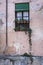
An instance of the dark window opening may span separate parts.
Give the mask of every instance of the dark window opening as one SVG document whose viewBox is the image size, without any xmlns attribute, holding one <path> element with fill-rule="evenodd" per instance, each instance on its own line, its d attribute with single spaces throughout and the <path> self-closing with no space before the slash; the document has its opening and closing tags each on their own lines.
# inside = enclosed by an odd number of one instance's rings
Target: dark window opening
<svg viewBox="0 0 43 65">
<path fill-rule="evenodd" d="M 17 3 L 16 5 L 15 3 L 15 30 L 18 31 L 26 31 L 29 27 L 29 3 L 20 3 L 22 4 Z"/>
</svg>

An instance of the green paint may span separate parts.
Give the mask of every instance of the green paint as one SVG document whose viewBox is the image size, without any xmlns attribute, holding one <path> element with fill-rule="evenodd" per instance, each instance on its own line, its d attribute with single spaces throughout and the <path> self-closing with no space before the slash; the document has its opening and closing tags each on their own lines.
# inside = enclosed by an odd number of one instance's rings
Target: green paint
<svg viewBox="0 0 43 65">
<path fill-rule="evenodd" d="M 18 11 L 16 12 L 21 11 L 28 11 L 29 9 L 29 3 L 16 3 L 15 6 L 15 11 Z"/>
</svg>

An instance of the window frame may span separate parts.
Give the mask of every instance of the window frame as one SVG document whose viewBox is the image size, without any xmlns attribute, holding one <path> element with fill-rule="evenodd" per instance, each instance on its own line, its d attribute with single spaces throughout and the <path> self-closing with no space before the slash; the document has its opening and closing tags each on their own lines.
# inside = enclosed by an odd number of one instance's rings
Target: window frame
<svg viewBox="0 0 43 65">
<path fill-rule="evenodd" d="M 25 11 L 15 11 L 15 19 L 17 19 L 17 13 L 21 12 L 22 14 L 22 19 L 23 21 L 23 17 L 28 17 L 28 27 L 29 29 L 29 22 L 30 24 L 29 15 L 29 10 L 25 10 Z M 23 24 L 25 23 L 18 22 L 20 23 L 18 25 L 15 21 L 15 27 L 19 26 L 19 29 L 14 31 L 21 31 L 20 28 L 20 24 L 22 24 L 26 25 L 27 23 Z M 23 14 L 24 12 L 28 12 L 28 16 L 23 16 Z M 29 8 L 29 4 L 28 2 L 28 6 Z M 25 31 L 24 29 L 23 31 Z M 17 25 L 16 26 L 16 24 L 17 24 Z"/>
</svg>

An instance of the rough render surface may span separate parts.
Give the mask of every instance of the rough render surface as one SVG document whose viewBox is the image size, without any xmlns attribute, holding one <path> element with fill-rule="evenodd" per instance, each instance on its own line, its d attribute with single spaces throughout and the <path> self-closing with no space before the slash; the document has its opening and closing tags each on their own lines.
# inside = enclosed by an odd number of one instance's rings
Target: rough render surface
<svg viewBox="0 0 43 65">
<path fill-rule="evenodd" d="M 16 32 L 14 31 L 15 23 L 14 24 L 15 16 L 15 3 L 24 2 L 30 2 L 30 26 L 32 30 L 32 38 L 31 36 L 32 40 L 32 49 L 31 53 L 32 51 L 32 55 L 41 56 L 43 56 L 43 50 L 42 52 L 43 46 L 43 0 L 30 0 L 32 1 L 26 0 L 25 1 L 21 0 L 17 1 L 19 0 L 9 0 L 8 3 L 8 50 L 7 48 L 6 53 L 8 52 L 8 55 L 10 53 L 11 54 L 22 54 L 26 52 L 29 53 L 30 49 L 29 48 L 28 35 L 28 34 L 23 33 L 25 32 Z M 5 37 L 6 33 L 6 15 L 5 11 L 6 11 L 5 7 L 6 5 L 5 0 L 1 0 L 0 3 L 1 3 L 0 6 L 1 6 L 0 11 L 0 20 L 1 18 L 4 24 L 0 27 L 0 53 L 1 53 L 5 50 L 6 40 L 6 35 Z M 10 48 L 13 50 L 9 51 L 11 50 L 8 51 L 9 48 L 10 50 Z M 15 48 L 12 48 L 13 46 Z M 16 51 L 15 52 L 15 50 L 16 50 Z M 14 50 L 14 53 L 13 52 Z"/>
</svg>

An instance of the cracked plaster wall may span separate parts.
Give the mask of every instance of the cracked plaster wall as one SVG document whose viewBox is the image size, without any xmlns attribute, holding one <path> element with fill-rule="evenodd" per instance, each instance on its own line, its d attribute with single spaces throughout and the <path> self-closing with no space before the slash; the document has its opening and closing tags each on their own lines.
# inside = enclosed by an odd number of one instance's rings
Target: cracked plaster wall
<svg viewBox="0 0 43 65">
<path fill-rule="evenodd" d="M 38 55 L 38 56 L 42 55 L 43 57 L 43 50 L 42 52 L 43 46 L 43 0 L 30 0 L 32 1 L 26 0 L 25 1 L 21 0 L 17 1 L 19 0 L 9 0 L 8 3 L 8 48 L 11 47 L 9 48 L 14 47 L 15 51 L 16 50 L 15 54 L 22 54 L 26 52 L 29 53 L 30 48 L 29 50 L 28 34 L 27 36 L 24 32 L 16 32 L 14 31 L 15 23 L 14 24 L 15 16 L 15 3 L 26 2 L 30 2 L 30 26 L 32 30 L 32 38 L 31 36 L 32 40 L 32 51 L 31 51 L 33 55 Z M 6 31 L 6 12 L 5 14 L 6 10 L 5 7 L 6 5 L 5 0 L 1 0 L 0 3 L 1 1 L 0 7 L 1 5 L 0 12 L 0 20 L 1 18 L 4 24 L 3 23 L 3 27 L 2 25 L 0 29 L 1 29 L 0 37 L 1 35 L 0 39 L 1 39 L 1 43 L 0 44 L 2 44 L 1 50 L 3 50 L 3 45 L 4 43 L 4 47 L 5 49 L 6 39 L 5 35 Z M 1 37 L 2 37 L 3 38 L 1 38 Z M 4 39 L 4 37 L 5 37 L 5 38 Z M 15 48 L 16 48 L 16 49 L 15 50 Z M 13 51 L 13 50 L 12 49 L 12 51 Z M 8 52 L 8 51 L 7 50 L 7 52 Z M 10 54 L 10 51 L 9 52 Z M 12 52 L 11 51 L 11 53 L 12 53 Z M 40 54 L 39 55 L 39 53 L 40 53 Z"/>
</svg>

